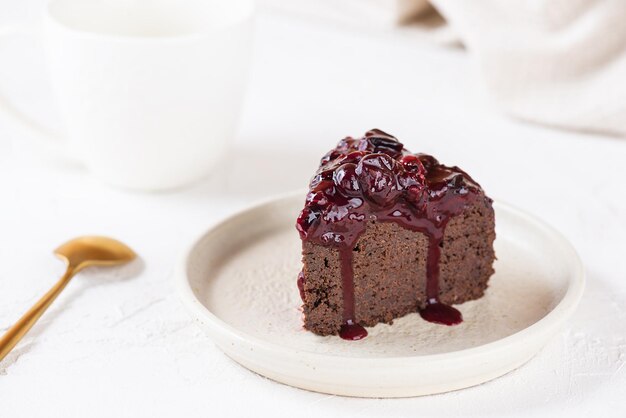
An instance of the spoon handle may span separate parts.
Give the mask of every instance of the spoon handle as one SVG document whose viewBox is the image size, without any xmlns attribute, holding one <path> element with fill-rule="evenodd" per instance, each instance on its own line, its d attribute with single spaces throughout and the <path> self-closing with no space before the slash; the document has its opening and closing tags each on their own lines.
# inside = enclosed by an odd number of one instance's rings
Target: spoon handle
<svg viewBox="0 0 626 418">
<path fill-rule="evenodd" d="M 70 266 L 65 273 L 54 286 L 13 325 L 0 339 L 0 361 L 7 355 L 22 338 L 32 327 L 67 285 L 75 272 Z"/>
</svg>

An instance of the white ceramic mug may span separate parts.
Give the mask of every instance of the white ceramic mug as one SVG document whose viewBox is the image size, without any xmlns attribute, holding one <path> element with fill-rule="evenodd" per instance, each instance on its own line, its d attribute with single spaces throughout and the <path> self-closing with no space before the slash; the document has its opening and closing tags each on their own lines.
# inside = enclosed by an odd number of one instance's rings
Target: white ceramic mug
<svg viewBox="0 0 626 418">
<path fill-rule="evenodd" d="M 222 156 L 235 131 L 246 83 L 250 57 L 254 3 L 248 0 L 51 0 L 45 9 L 43 31 L 44 47 L 52 84 L 67 131 L 65 146 L 97 176 L 110 184 L 137 189 L 164 189 L 177 187 L 205 176 Z M 15 120 L 43 133 L 5 101 L 0 108 Z M 0 32 L 0 36 L 14 35 L 17 30 L 9 28 Z"/>
</svg>

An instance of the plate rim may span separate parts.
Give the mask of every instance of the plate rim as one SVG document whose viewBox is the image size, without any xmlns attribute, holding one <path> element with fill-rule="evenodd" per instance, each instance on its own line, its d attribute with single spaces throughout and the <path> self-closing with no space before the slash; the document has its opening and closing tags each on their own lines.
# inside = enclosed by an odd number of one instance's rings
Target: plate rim
<svg viewBox="0 0 626 418">
<path fill-rule="evenodd" d="M 549 233 L 568 253 L 575 265 L 571 267 L 573 274 L 568 283 L 568 288 L 559 302 L 542 318 L 525 328 L 503 338 L 473 347 L 442 353 L 381 357 L 352 357 L 348 355 L 329 352 L 323 353 L 281 345 L 260 338 L 240 330 L 222 320 L 201 302 L 194 292 L 187 273 L 188 260 L 198 244 L 222 225 L 259 208 L 285 200 L 289 200 L 307 195 L 304 190 L 296 190 L 258 200 L 213 222 L 192 240 L 181 252 L 173 272 L 173 278 L 176 291 L 180 300 L 196 320 L 210 324 L 211 328 L 242 342 L 249 343 L 259 348 L 285 355 L 303 354 L 328 361 L 329 358 L 340 359 L 342 364 L 351 363 L 357 364 L 366 359 L 372 366 L 402 363 L 405 367 L 408 360 L 415 363 L 459 360 L 478 355 L 482 356 L 489 352 L 501 351 L 507 347 L 523 344 L 528 335 L 542 334 L 550 330 L 556 329 L 573 314 L 582 298 L 586 283 L 585 269 L 581 259 L 573 246 L 559 231 L 531 213 L 503 201 L 494 199 L 494 206 L 513 213 Z"/>
</svg>

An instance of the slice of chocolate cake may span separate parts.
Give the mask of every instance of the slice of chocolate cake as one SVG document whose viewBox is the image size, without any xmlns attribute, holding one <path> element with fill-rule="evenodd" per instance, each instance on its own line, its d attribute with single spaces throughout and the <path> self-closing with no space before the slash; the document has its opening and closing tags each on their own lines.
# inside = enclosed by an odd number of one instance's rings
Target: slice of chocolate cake
<svg viewBox="0 0 626 418">
<path fill-rule="evenodd" d="M 372 326 L 380 322 L 391 323 L 393 319 L 417 311 L 428 321 L 449 325 L 462 323 L 461 312 L 450 306 L 481 297 L 493 272 L 495 230 L 492 201 L 469 175 L 457 167 L 445 167 L 430 155 L 412 154 L 395 138 L 379 130 L 371 130 L 361 139 L 346 138 L 322 158 L 319 169 L 311 181 L 305 205 L 296 223 L 303 243 L 303 269 L 298 278 L 298 285 L 303 302 L 305 328 L 319 335 L 339 334 L 344 339 L 360 339 L 368 335 L 363 326 Z"/>
</svg>

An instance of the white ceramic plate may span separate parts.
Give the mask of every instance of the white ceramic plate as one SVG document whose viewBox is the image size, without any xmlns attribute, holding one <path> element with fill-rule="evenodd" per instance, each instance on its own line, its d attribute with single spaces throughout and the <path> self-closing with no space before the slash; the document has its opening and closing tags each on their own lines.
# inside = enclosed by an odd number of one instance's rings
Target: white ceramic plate
<svg viewBox="0 0 626 418">
<path fill-rule="evenodd" d="M 472 386 L 500 376 L 522 365 L 538 352 L 575 310 L 584 289 L 584 271 L 576 252 L 560 234 L 532 216 L 505 204 L 496 203 L 496 272 L 483 299 L 456 306 L 463 313 L 464 323 L 451 327 L 427 323 L 417 314 L 411 314 L 394 321 L 393 325 L 380 324 L 368 329 L 369 336 L 362 341 L 346 341 L 336 337 L 320 337 L 303 329 L 296 278 L 301 266 L 301 245 L 295 226 L 295 219 L 303 204 L 304 192 L 299 192 L 252 207 L 228 218 L 211 228 L 188 248 L 177 267 L 175 278 L 180 297 L 194 319 L 226 354 L 247 368 L 282 383 L 318 392 L 361 397 L 403 397 L 438 393 Z"/>
</svg>

